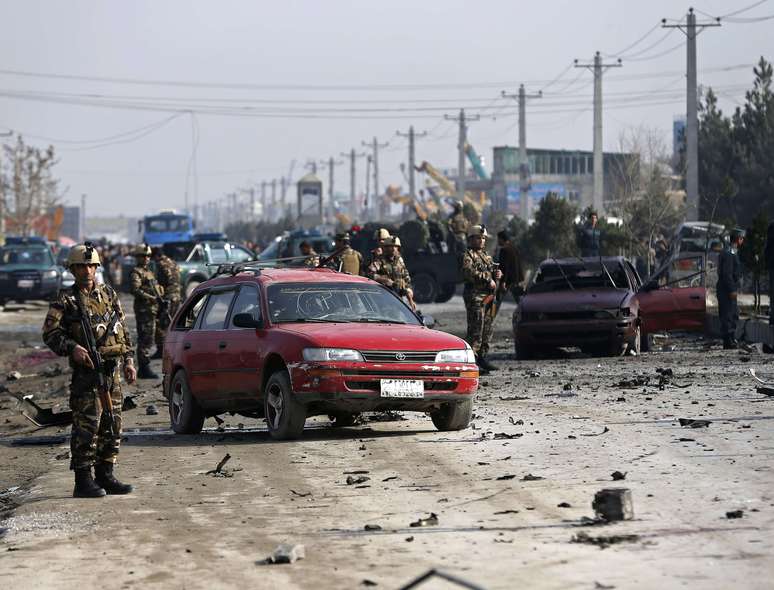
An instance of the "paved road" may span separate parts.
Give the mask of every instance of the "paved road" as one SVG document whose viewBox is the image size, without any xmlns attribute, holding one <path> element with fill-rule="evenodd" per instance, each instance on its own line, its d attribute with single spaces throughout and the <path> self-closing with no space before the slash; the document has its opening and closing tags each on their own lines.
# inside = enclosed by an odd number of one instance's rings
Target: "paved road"
<svg viewBox="0 0 774 590">
<path fill-rule="evenodd" d="M 257 421 L 228 416 L 223 433 L 210 420 L 203 435 L 186 437 L 169 434 L 159 391 L 144 383 L 139 390 L 140 408 L 126 413 L 127 432 L 119 472 L 138 487 L 133 496 L 74 501 L 66 461 L 54 458 L 66 448 L 10 447 L 4 435 L 0 455 L 7 465 L 18 465 L 27 451 L 41 460 L 40 475 L 22 489 L 14 516 L 0 525 L 10 529 L 0 543 L 0 587 L 81 588 L 107 578 L 112 588 L 209 588 L 218 587 L 299 588 L 398 588 L 430 568 L 441 568 L 486 588 L 770 588 L 774 569 L 774 461 L 774 399 L 757 393 L 746 372 L 751 366 L 774 376 L 774 363 L 760 355 L 728 354 L 691 339 L 673 339 L 674 352 L 652 352 L 637 358 L 593 359 L 577 355 L 537 362 L 510 361 L 507 335 L 510 313 L 504 310 L 497 323 L 499 371 L 482 379 L 473 428 L 457 433 L 437 433 L 426 417 L 405 413 L 406 419 L 333 431 L 324 420 L 315 420 L 301 442 L 273 443 Z M 598 489 L 624 486 L 632 490 L 636 520 L 605 526 L 580 526 L 593 514 L 590 503 Z M 256 565 L 281 542 L 305 544 L 307 558 L 290 565 Z M 460 299 L 427 309 L 445 329 L 465 329 Z M 605 549 L 571 540 L 616 536 L 622 541 Z M 232 477 L 206 475 L 227 452 Z M 677 418 L 711 418 L 709 428 L 680 428 Z M 437 513 L 438 525 L 412 528 L 410 523 Z M 627 388 L 620 382 L 640 376 L 651 384 Z M 657 368 L 674 370 L 659 389 Z M 159 404 L 161 416 L 145 416 L 145 405 Z M 360 484 L 346 485 L 347 475 L 369 477 Z M 627 472 L 625 481 L 612 482 L 612 471 Z M 725 512 L 743 509 L 742 519 L 728 519 Z M 381 529 L 366 532 L 365 525 L 378 525 Z"/>
</svg>

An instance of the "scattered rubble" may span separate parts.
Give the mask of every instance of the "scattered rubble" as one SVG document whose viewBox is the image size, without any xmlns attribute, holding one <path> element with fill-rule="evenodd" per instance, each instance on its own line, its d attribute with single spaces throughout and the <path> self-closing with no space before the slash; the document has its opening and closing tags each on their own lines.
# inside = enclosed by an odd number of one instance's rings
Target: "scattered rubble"
<svg viewBox="0 0 774 590">
<path fill-rule="evenodd" d="M 146 415 L 158 415 L 159 411 L 155 404 L 149 404 L 146 408 Z"/>
<path fill-rule="evenodd" d="M 678 420 L 681 427 L 700 428 L 709 426 L 711 422 L 710 420 L 699 419 L 695 419 L 679 418 Z"/>
<path fill-rule="evenodd" d="M 354 476 L 351 475 L 347 477 L 346 482 L 347 485 L 355 485 L 364 483 L 370 480 L 370 477 L 362 475 Z"/>
<path fill-rule="evenodd" d="M 22 374 L 18 371 L 12 371 L 6 375 L 6 380 L 9 381 L 16 381 L 21 379 L 22 378 Z"/>
<path fill-rule="evenodd" d="M 280 544 L 271 555 L 264 559 L 256 562 L 256 565 L 289 564 L 305 558 L 305 549 L 304 545 Z"/>
<path fill-rule="evenodd" d="M 427 518 L 421 518 L 416 521 L 410 523 L 410 527 L 420 527 L 433 526 L 438 525 L 438 517 L 436 513 L 432 513 Z"/>
<path fill-rule="evenodd" d="M 224 470 L 224 467 L 232 457 L 227 453 L 218 463 L 215 469 L 206 472 L 205 475 L 212 475 L 215 477 L 233 477 L 233 470 Z"/>
<path fill-rule="evenodd" d="M 383 530 L 381 526 L 377 524 L 367 524 L 363 527 L 365 531 L 378 531 Z"/>
<path fill-rule="evenodd" d="M 532 475 L 531 473 L 526 475 L 522 478 L 522 481 L 539 481 L 545 479 L 543 478 L 544 477 Z"/>
<path fill-rule="evenodd" d="M 636 542 L 640 540 L 639 535 L 634 534 L 612 535 L 606 535 L 592 536 L 585 532 L 580 532 L 572 537 L 571 542 L 574 543 L 578 543 L 589 544 L 597 546 L 601 549 L 607 548 L 615 544 Z"/>
<path fill-rule="evenodd" d="M 616 481 L 625 480 L 626 476 L 628 472 L 614 471 L 611 475 L 613 481 Z"/>
<path fill-rule="evenodd" d="M 744 512 L 741 508 L 736 510 L 726 512 L 725 517 L 728 519 L 738 519 L 743 517 Z"/>
<path fill-rule="evenodd" d="M 592 503 L 592 507 L 598 517 L 610 522 L 622 520 L 630 520 L 634 518 L 633 503 L 631 492 L 628 488 L 606 488 L 597 492 Z"/>
</svg>

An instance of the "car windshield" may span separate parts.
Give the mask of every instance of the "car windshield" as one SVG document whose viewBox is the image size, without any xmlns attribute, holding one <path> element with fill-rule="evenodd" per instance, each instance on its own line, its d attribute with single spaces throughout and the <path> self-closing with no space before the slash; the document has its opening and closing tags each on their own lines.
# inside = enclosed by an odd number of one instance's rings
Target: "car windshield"
<svg viewBox="0 0 774 590">
<path fill-rule="evenodd" d="M 605 262 L 606 271 L 599 263 L 592 264 L 588 263 L 582 264 L 579 260 L 578 263 L 562 263 L 561 267 L 556 263 L 543 264 L 538 271 L 533 282 L 527 291 L 531 293 L 537 293 L 557 291 L 565 291 L 573 289 L 598 289 L 613 288 L 610 278 L 615 282 L 615 288 L 629 289 L 629 284 L 624 270 L 618 262 Z"/>
<path fill-rule="evenodd" d="M 363 283 L 287 283 L 270 285 L 267 291 L 270 317 L 273 323 L 311 322 L 353 322 L 394 323 L 420 325 L 419 320 L 393 293 L 378 285 Z"/>
<path fill-rule="evenodd" d="M 259 260 L 270 260 L 278 258 L 278 252 L 281 240 L 278 239 L 274 241 L 261 252 L 258 257 Z"/>
<path fill-rule="evenodd" d="M 159 217 L 157 218 L 150 218 L 146 219 L 146 227 L 148 231 L 155 232 L 178 232 L 190 230 L 188 218 L 184 217 Z"/>
<path fill-rule="evenodd" d="M 54 261 L 50 252 L 47 248 L 37 247 L 27 247 L 7 246 L 0 249 L 0 265 L 12 265 L 17 264 L 41 266 L 54 266 Z"/>
<path fill-rule="evenodd" d="M 219 245 L 217 246 L 210 246 L 210 258 L 212 263 L 220 264 L 228 261 L 228 256 L 226 250 L 225 245 Z"/>
</svg>

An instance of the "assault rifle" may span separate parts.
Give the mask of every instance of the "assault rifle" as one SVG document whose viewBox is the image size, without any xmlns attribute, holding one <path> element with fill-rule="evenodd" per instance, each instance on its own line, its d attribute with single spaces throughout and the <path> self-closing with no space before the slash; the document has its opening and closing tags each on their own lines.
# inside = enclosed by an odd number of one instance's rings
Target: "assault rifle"
<svg viewBox="0 0 774 590">
<path fill-rule="evenodd" d="M 495 281 L 496 285 L 494 291 L 485 297 L 482 303 L 484 304 L 485 313 L 489 313 L 494 316 L 497 311 L 497 306 L 495 300 L 500 289 L 500 281 L 495 279 L 495 275 L 499 268 L 500 264 L 493 261 L 491 269 L 491 280 Z"/>
<path fill-rule="evenodd" d="M 97 375 L 97 388 L 102 412 L 106 414 L 111 424 L 111 433 L 117 438 L 120 434 L 117 419 L 113 411 L 104 361 L 99 351 L 95 336 L 81 300 L 81 295 L 76 284 L 74 287 L 75 297 L 82 332 L 85 338 L 86 348 Z M 114 328 L 118 320 L 118 314 L 114 312 L 111 322 L 107 326 L 103 341 Z"/>
</svg>

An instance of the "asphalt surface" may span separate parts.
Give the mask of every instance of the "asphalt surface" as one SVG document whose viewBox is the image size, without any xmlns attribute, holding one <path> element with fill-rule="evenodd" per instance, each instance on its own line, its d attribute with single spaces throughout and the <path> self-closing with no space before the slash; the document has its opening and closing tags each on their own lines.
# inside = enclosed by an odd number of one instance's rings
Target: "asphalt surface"
<svg viewBox="0 0 774 590">
<path fill-rule="evenodd" d="M 84 588 L 108 580 L 111 588 L 207 588 L 251 586 L 261 588 L 398 588 L 435 567 L 483 588 L 771 588 L 774 577 L 774 398 L 757 392 L 749 368 L 774 380 L 774 364 L 766 354 L 721 351 L 719 345 L 689 336 L 658 341 L 653 352 L 636 357 L 597 359 L 569 351 L 547 361 L 513 361 L 509 319 L 514 305 L 506 304 L 497 319 L 494 356 L 500 370 L 482 378 L 472 427 L 457 433 L 438 433 L 426 416 L 406 413 L 389 421 L 368 421 L 353 428 L 331 429 L 325 419 L 310 420 L 302 441 L 272 442 L 259 421 L 227 415 L 220 431 L 212 418 L 199 436 L 174 436 L 168 429 L 167 407 L 155 381 L 125 388 L 139 406 L 124 413 L 125 437 L 117 473 L 137 487 L 134 495 L 96 500 L 73 499 L 64 428 L 33 429 L 17 412 L 9 392 L 0 393 L 0 588 Z M 11 394 L 34 394 L 42 405 L 66 404 L 67 364 L 46 354 L 37 332 L 46 310 L 41 306 L 12 307 L 0 315 L 0 376 L 18 369 L 21 379 L 3 382 Z M 591 524 L 594 493 L 612 487 L 631 490 L 635 519 L 611 524 Z M 423 309 L 438 320 L 438 328 L 462 335 L 465 320 L 461 297 Z M 261 565 L 280 543 L 304 544 L 306 558 L 291 564 Z M 207 474 L 228 453 L 224 477 Z M 710 421 L 703 427 L 680 426 L 679 418 Z M 452 588 L 448 582 L 434 581 L 420 588 Z M 437 514 L 437 524 L 412 525 Z M 159 415 L 146 415 L 149 404 L 159 409 Z M 613 481 L 614 471 L 625 473 L 625 479 Z"/>
</svg>

